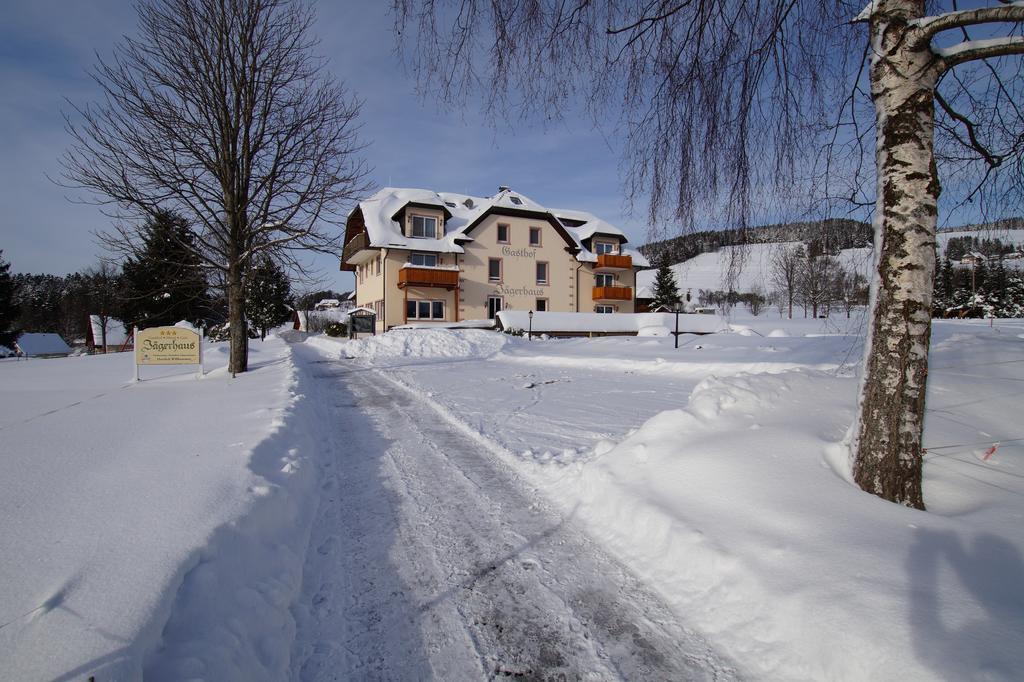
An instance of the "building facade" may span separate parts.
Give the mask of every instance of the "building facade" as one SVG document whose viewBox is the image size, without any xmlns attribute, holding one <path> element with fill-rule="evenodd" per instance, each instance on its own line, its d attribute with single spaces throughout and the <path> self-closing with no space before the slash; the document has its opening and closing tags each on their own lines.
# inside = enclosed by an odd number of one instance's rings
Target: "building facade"
<svg viewBox="0 0 1024 682">
<path fill-rule="evenodd" d="M 546 208 L 504 186 L 493 197 L 481 198 L 426 190 L 386 188 L 359 204 L 348 217 L 340 269 L 354 272 L 356 280 L 356 305 L 376 311 L 379 330 L 414 322 L 448 324 L 462 321 L 491 319 L 502 309 L 562 312 L 635 312 L 635 271 L 649 265 L 641 254 L 625 247 L 627 238 L 619 229 L 590 214 L 579 211 Z"/>
</svg>

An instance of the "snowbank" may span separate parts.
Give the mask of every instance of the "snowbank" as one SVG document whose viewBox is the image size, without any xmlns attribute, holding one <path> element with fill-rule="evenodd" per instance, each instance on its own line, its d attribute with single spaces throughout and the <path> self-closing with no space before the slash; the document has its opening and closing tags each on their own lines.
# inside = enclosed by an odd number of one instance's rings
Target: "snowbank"
<svg viewBox="0 0 1024 682">
<path fill-rule="evenodd" d="M 857 378 L 807 368 L 830 357 L 834 367 L 861 353 L 849 336 L 813 333 L 822 321 L 763 319 L 756 324 L 783 332 L 768 338 L 730 334 L 693 338 L 695 343 L 675 351 L 667 339 L 630 337 L 517 344 L 487 363 L 406 367 L 385 375 L 431 400 L 423 401 L 520 470 L 547 497 L 583 523 L 739 666 L 740 675 L 749 679 L 846 680 L 1018 679 L 1024 664 L 1024 526 L 1024 442 L 1018 428 L 1024 322 L 935 322 L 926 430 L 925 513 L 896 506 L 863 493 L 850 483 L 848 451 L 841 445 L 855 410 Z"/>
<path fill-rule="evenodd" d="M 384 334 L 347 341 L 340 345 L 340 357 L 372 360 L 398 357 L 437 358 L 487 357 L 500 351 L 509 339 L 507 335 L 491 331 L 472 329 L 459 330 L 439 329 L 417 329 L 413 330 L 392 330 Z"/>
<path fill-rule="evenodd" d="M 934 512 L 924 513 L 885 503 L 851 486 L 847 451 L 838 443 L 853 415 L 855 380 L 796 371 L 782 375 L 741 376 L 703 381 L 693 392 L 687 408 L 660 413 L 618 444 L 606 443 L 577 459 L 574 466 L 532 466 L 551 498 L 579 508 L 590 529 L 656 585 L 735 659 L 746 663 L 753 678 L 824 680 L 1017 679 L 1024 665 L 1023 535 L 1018 526 L 1020 499 L 1004 495 L 1001 508 L 986 484 L 969 486 L 979 460 L 965 460 L 959 477 L 931 466 L 925 491 Z M 998 473 L 1007 462 L 992 463 L 991 486 L 1014 480 Z"/>
</svg>

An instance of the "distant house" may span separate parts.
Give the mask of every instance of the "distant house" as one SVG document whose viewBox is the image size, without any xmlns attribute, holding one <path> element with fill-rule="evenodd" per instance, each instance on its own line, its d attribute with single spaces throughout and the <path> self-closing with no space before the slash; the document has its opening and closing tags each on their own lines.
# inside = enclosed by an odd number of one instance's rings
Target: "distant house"
<svg viewBox="0 0 1024 682">
<path fill-rule="evenodd" d="M 352 309 L 355 305 L 351 293 L 339 299 L 324 299 L 318 302 L 314 306 L 314 310 L 319 311 L 338 310 L 343 312 Z"/>
<path fill-rule="evenodd" d="M 90 315 L 87 330 L 86 344 L 90 352 L 101 353 L 119 352 L 129 350 L 133 347 L 131 335 L 125 328 L 124 324 L 120 321 L 112 318 L 106 318 L 105 326 L 101 315 Z M 105 337 L 106 343 L 104 347 L 104 327 L 106 332 Z"/>
<path fill-rule="evenodd" d="M 72 350 L 58 333 L 22 333 L 15 343 L 15 351 L 23 356 L 44 358 L 53 357 L 67 357 Z"/>
<path fill-rule="evenodd" d="M 292 329 L 317 333 L 323 332 L 328 325 L 334 322 L 346 323 L 348 311 L 352 308 L 350 304 L 343 307 L 308 311 L 293 311 L 292 320 Z"/>
<path fill-rule="evenodd" d="M 964 255 L 960 260 L 960 264 L 963 265 L 975 266 L 987 261 L 987 257 L 983 254 L 975 250 Z"/>
</svg>

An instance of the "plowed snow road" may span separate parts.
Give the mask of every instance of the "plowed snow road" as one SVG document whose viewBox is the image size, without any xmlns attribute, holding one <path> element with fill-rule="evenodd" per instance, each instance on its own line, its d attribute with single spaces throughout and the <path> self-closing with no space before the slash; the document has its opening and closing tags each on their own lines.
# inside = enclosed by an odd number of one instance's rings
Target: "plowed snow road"
<svg viewBox="0 0 1024 682">
<path fill-rule="evenodd" d="M 733 679 L 733 671 L 700 637 L 684 628 L 658 598 L 575 526 L 572 517 L 559 517 L 510 467 L 465 434 L 440 419 L 423 396 L 413 395 L 357 363 L 328 359 L 304 344 L 294 345 L 304 391 L 322 412 L 322 496 L 304 569 L 303 590 L 296 610 L 297 632 L 292 659 L 292 675 L 295 680 L 418 679 L 468 680 L 498 678 L 616 680 L 682 680 Z"/>
</svg>

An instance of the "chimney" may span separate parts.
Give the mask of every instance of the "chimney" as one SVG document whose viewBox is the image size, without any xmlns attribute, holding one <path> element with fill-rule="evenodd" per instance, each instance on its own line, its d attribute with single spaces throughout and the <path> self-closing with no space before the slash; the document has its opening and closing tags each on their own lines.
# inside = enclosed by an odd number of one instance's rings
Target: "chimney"
<svg viewBox="0 0 1024 682">
<path fill-rule="evenodd" d="M 498 187 L 498 191 L 500 192 L 509 191 L 511 187 L 503 185 Z"/>
</svg>

